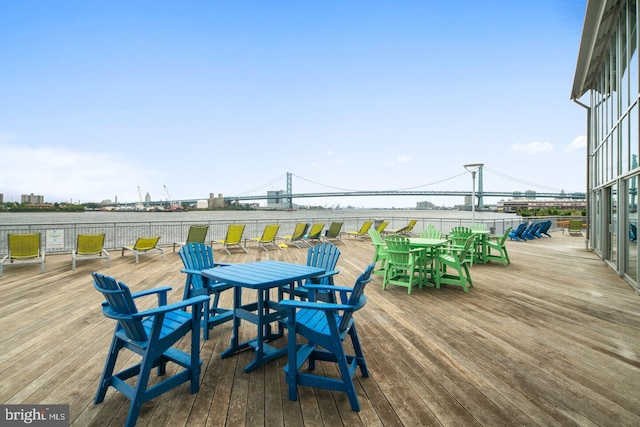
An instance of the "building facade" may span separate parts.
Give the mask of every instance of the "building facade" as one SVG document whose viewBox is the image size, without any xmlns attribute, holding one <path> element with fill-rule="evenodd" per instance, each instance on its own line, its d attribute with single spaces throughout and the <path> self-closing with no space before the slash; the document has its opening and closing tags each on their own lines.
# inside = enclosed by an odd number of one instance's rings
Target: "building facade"
<svg viewBox="0 0 640 427">
<path fill-rule="evenodd" d="M 637 185 L 640 174 L 638 159 L 640 152 L 639 128 L 640 124 L 638 42 L 638 0 L 588 0 L 571 97 L 573 101 L 586 111 L 587 123 L 587 182 L 588 224 L 587 231 L 588 245 L 620 275 L 639 291 L 638 272 L 640 268 L 637 245 L 638 203 Z"/>
</svg>

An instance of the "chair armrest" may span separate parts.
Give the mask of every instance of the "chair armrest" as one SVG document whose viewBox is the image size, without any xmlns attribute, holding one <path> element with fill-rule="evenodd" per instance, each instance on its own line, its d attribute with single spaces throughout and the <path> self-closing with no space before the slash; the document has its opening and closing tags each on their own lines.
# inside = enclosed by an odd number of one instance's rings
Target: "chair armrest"
<svg viewBox="0 0 640 427">
<path fill-rule="evenodd" d="M 160 293 L 165 293 L 171 290 L 172 288 L 168 286 L 162 286 L 164 287 L 160 287 L 142 291 L 133 293 L 131 295 L 134 299 L 139 297 Z"/>
<path fill-rule="evenodd" d="M 207 296 L 203 295 L 194 297 L 171 304 L 161 306 L 132 315 L 132 317 L 137 318 L 135 317 L 142 318 L 155 315 L 172 311 L 176 311 L 190 306 L 207 302 L 210 298 Z"/>
<path fill-rule="evenodd" d="M 331 303 L 324 303 L 304 301 L 294 300 L 283 300 L 278 303 L 281 307 L 292 309 L 299 308 L 313 309 L 316 310 L 326 311 L 349 310 L 354 308 L 350 305 Z"/>
</svg>

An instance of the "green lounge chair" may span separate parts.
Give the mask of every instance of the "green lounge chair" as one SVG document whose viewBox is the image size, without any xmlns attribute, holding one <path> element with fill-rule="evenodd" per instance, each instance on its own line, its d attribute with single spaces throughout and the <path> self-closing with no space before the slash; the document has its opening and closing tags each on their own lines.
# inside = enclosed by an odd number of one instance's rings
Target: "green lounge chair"
<svg viewBox="0 0 640 427">
<path fill-rule="evenodd" d="M 121 256 L 124 256 L 125 250 L 133 252 L 135 255 L 135 259 L 136 265 L 139 261 L 139 255 L 156 254 L 162 254 L 163 260 L 166 260 L 166 257 L 164 249 L 157 246 L 161 236 L 154 236 L 152 237 L 141 237 L 137 239 L 136 243 L 132 246 L 128 246 L 122 247 L 122 252 Z"/>
<path fill-rule="evenodd" d="M 228 226 L 227 233 L 225 239 L 219 240 L 214 241 L 213 243 L 221 244 L 226 252 L 230 255 L 232 254 L 229 250 L 230 247 L 240 247 L 245 253 L 249 253 L 242 242 L 242 237 L 244 232 L 245 226 L 244 224 L 231 224 Z"/>
<path fill-rule="evenodd" d="M 282 250 L 282 249 L 276 242 L 277 233 L 280 227 L 280 224 L 267 224 L 264 229 L 262 236 L 258 238 L 259 237 L 248 239 L 258 243 L 261 248 L 268 252 L 268 248 L 267 245 L 275 246 L 277 249 Z"/>
<path fill-rule="evenodd" d="M 10 264 L 41 264 L 41 273 L 45 272 L 45 260 L 46 252 L 41 250 L 41 233 L 29 233 L 27 234 L 8 234 L 8 249 L 9 253 L 0 261 L 0 276 L 2 276 L 3 270 L 3 266 L 8 260 Z"/>
<path fill-rule="evenodd" d="M 175 252 L 176 246 L 181 247 L 189 243 L 205 243 L 209 227 L 208 225 L 191 225 L 188 232 L 186 242 L 174 242 L 173 247 L 173 252 Z"/>
<path fill-rule="evenodd" d="M 77 239 L 76 247 L 72 252 L 72 270 L 75 270 L 77 261 L 91 259 L 105 259 L 106 261 L 107 267 L 110 267 L 110 257 L 108 252 L 104 249 L 105 233 L 101 234 L 78 234 Z"/>
<path fill-rule="evenodd" d="M 360 239 L 364 238 L 368 236 L 368 232 L 373 223 L 373 221 L 365 221 L 362 225 L 358 231 L 349 231 L 342 233 L 350 236 Z"/>
</svg>

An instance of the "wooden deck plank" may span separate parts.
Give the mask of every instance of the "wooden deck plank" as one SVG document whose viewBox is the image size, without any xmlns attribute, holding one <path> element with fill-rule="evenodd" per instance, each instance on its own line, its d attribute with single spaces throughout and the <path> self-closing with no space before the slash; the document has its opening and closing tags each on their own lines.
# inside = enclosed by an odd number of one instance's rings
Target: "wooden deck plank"
<svg viewBox="0 0 640 427">
<path fill-rule="evenodd" d="M 553 237 L 527 242 L 507 242 L 512 264 L 506 267 L 496 262 L 470 268 L 475 287 L 466 295 L 459 287 L 424 288 L 407 295 L 406 289 L 392 286 L 382 292 L 380 276 L 376 275 L 366 289 L 368 303 L 355 317 L 371 375 L 368 379 L 356 374 L 356 388 L 363 410 L 353 413 L 344 393 L 300 387 L 298 401 L 289 401 L 283 370 L 286 356 L 246 374 L 242 369 L 252 358 L 251 350 L 220 360 L 220 353 L 228 347 L 231 331 L 230 324 L 219 325 L 201 346 L 202 370 L 200 392 L 192 396 L 186 384 L 144 404 L 138 425 L 282 425 L 286 426 L 345 425 L 640 425 L 640 322 L 639 297 L 595 255 L 585 250 L 583 240 L 553 233 Z M 100 260 L 81 262 L 74 273 L 69 254 L 48 256 L 46 272 L 41 275 L 37 265 L 10 266 L 0 279 L 0 403 L 69 403 L 72 426 L 121 426 L 128 413 L 128 400 L 111 389 L 102 404 L 93 405 L 93 399 L 115 324 L 100 313 L 101 296 L 93 289 L 90 273 L 95 269 L 126 283 L 135 291 L 168 284 L 174 288 L 168 296 L 173 301 L 181 299 L 184 282 L 179 255 L 169 252 L 165 261 L 159 256 L 141 257 L 138 265 L 132 257 L 113 252 L 110 269 Z M 336 284 L 350 285 L 374 256 L 369 242 L 350 238 L 341 248 Z M 252 245 L 244 252 L 228 255 L 217 246 L 213 252 L 217 262 L 248 262 L 266 259 L 305 263 L 306 248 L 264 251 Z M 251 338 L 254 329 L 250 324 L 241 326 L 241 339 Z M 224 292 L 220 305 L 231 307 L 232 292 Z M 336 375 L 335 366 L 322 362 L 317 368 Z M 275 341 L 276 346 L 286 346 L 286 337 Z M 119 362 L 119 366 L 136 359 L 132 356 Z M 179 347 L 188 348 L 188 339 L 182 340 Z M 151 307 L 155 301 L 145 301 L 143 307 Z"/>
</svg>

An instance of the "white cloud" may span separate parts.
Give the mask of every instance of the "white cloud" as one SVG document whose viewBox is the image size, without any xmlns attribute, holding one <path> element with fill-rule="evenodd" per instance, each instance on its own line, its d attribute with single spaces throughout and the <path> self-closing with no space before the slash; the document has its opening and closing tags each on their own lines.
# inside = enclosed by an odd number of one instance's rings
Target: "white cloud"
<svg viewBox="0 0 640 427">
<path fill-rule="evenodd" d="M 586 148 L 587 141 L 586 136 L 582 135 L 577 137 L 565 148 L 565 152 L 571 152 L 585 148 Z"/>
<path fill-rule="evenodd" d="M 106 153 L 86 151 L 76 151 L 52 147 L 38 147 L 30 148 L 0 143 L 0 168 L 2 179 L 0 183 L 0 192 L 4 192 L 5 200 L 19 201 L 22 194 L 35 194 L 44 196 L 46 202 L 74 201 L 87 202 L 98 202 L 104 199 L 113 199 L 116 195 L 120 201 L 137 201 L 137 186 L 149 186 L 156 182 L 157 175 L 154 171 L 146 170 L 138 165 L 131 164 L 125 159 L 118 156 Z"/>
<path fill-rule="evenodd" d="M 394 159 L 390 159 L 385 161 L 384 164 L 387 166 L 391 167 L 399 165 L 410 162 L 411 160 L 410 156 L 403 154 L 401 154 Z"/>
<path fill-rule="evenodd" d="M 522 152 L 534 155 L 540 153 L 546 152 L 553 151 L 553 145 L 549 143 L 544 142 L 532 142 L 527 144 L 515 144 L 511 145 L 510 150 L 517 152 Z"/>
</svg>

